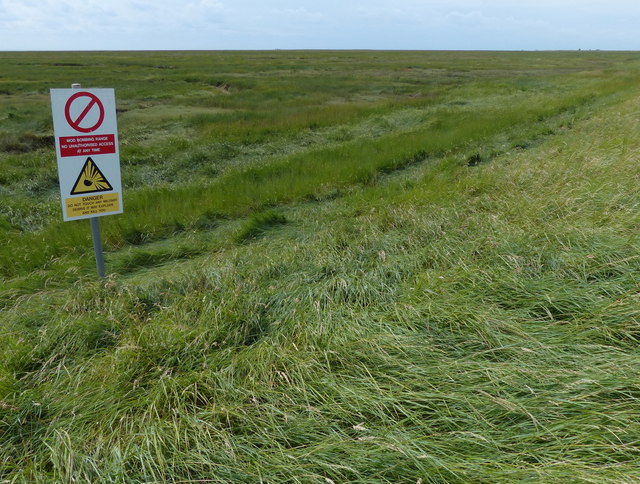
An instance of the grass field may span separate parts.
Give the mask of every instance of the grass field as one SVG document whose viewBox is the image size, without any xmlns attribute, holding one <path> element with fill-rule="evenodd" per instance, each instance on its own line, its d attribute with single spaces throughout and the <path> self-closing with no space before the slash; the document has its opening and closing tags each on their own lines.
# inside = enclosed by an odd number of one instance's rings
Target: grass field
<svg viewBox="0 0 640 484">
<path fill-rule="evenodd" d="M 629 52 L 264 52 L 0 53 L 0 483 L 101 482 L 393 483 L 540 482 L 628 483 L 640 481 L 640 298 L 639 294 L 640 54 Z M 116 88 L 125 214 L 101 218 L 109 278 L 96 280 L 88 221 L 62 223 L 48 89 L 71 85 Z"/>
</svg>

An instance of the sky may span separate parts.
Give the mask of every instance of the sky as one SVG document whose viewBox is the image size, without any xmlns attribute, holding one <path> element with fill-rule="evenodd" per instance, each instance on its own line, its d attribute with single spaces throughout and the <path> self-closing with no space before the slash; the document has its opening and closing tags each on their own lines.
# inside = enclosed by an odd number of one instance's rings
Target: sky
<svg viewBox="0 0 640 484">
<path fill-rule="evenodd" d="M 0 0 L 0 51 L 43 50 L 179 50 L 366 49 L 467 50 L 640 50 L 640 0 L 493 0 L 481 1 L 459 0 L 271 0 Z"/>
</svg>

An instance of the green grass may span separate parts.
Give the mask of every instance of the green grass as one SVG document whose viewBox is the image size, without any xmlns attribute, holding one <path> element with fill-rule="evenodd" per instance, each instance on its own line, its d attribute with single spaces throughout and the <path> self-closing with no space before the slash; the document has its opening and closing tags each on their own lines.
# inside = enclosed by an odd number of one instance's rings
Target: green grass
<svg viewBox="0 0 640 484">
<path fill-rule="evenodd" d="M 3 274 L 0 344 L 0 482 L 289 482 L 293 483 L 634 482 L 640 479 L 639 377 L 638 222 L 639 137 L 637 74 L 640 57 L 633 53 L 248 52 L 244 53 L 61 54 L 1 54 L 7 66 L 0 81 L 0 102 L 14 110 L 21 121 L 0 120 L 0 131 L 19 137 L 45 118 L 47 106 L 39 107 L 31 97 L 47 102 L 37 68 L 61 85 L 82 71 L 69 63 L 100 65 L 94 84 L 123 83 L 116 91 L 123 112 L 121 126 L 125 214 L 102 219 L 109 279 L 96 281 L 86 223 L 60 223 L 55 187 L 44 183 L 50 147 L 0 153 L 3 170 L 0 265 Z M 330 114 L 336 101 L 347 104 L 342 116 Z M 250 113 L 236 121 L 220 109 Z M 220 132 L 217 115 L 232 122 Z M 173 107 L 192 105 L 182 118 Z"/>
<path fill-rule="evenodd" d="M 555 125 L 566 122 L 566 115 L 559 120 L 553 119 L 569 112 L 572 116 L 591 98 L 581 94 L 556 99 L 527 96 L 526 100 L 509 99 L 510 105 L 503 107 L 448 107 L 432 112 L 419 126 L 408 131 L 385 134 L 373 139 L 357 139 L 274 159 L 269 162 L 229 170 L 211 181 L 197 182 L 184 185 L 142 189 L 128 195 L 127 203 L 133 214 L 111 225 L 106 233 L 107 246 L 117 248 L 125 244 L 165 237 L 192 225 L 194 220 L 206 213 L 215 213 L 221 216 L 239 216 L 271 206 L 311 197 L 322 197 L 357 183 L 373 182 L 381 173 L 396 170 L 408 165 L 482 142 L 489 143 L 494 135 L 506 135 L 508 143 L 515 146 L 551 131 Z M 34 241 L 53 238 L 41 232 L 34 232 L 28 245 L 33 250 L 24 254 L 25 262 L 21 267 L 30 271 L 75 246 L 86 244 L 86 231 L 82 225 L 77 224 L 57 236 L 58 243 L 44 248 Z M 24 246 L 25 236 L 21 234 L 8 239 L 0 259 L 4 258 L 3 268 L 15 271 L 9 262 L 14 256 L 16 245 Z M 59 233 L 62 223 L 49 225 L 48 231 Z"/>
</svg>

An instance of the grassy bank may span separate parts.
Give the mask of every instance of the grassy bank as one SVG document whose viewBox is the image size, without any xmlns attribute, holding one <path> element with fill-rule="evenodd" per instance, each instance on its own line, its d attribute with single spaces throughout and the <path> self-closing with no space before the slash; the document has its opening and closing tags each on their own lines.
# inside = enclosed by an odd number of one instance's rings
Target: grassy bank
<svg viewBox="0 0 640 484">
<path fill-rule="evenodd" d="M 26 255 L 44 252 L 48 265 L 38 266 L 36 255 L 3 265 L 5 284 L 0 351 L 0 482 L 423 482 L 633 482 L 638 479 L 638 288 L 637 189 L 640 124 L 636 113 L 640 94 L 629 76 L 639 64 L 620 62 L 632 54 L 535 54 L 543 59 L 533 66 L 530 55 L 462 54 L 428 59 L 432 68 L 459 72 L 448 93 L 419 106 L 402 103 L 334 125 L 277 134 L 265 141 L 232 141 L 219 171 L 205 180 L 183 179 L 135 189 L 125 199 L 127 216 L 103 219 L 110 250 L 106 258 L 115 272 L 104 284 L 91 279 L 91 261 L 84 248 L 67 255 L 64 249 L 83 239 L 80 228 L 61 233 L 60 224 L 41 215 L 41 227 L 29 230 L 16 218 L 7 220 L 8 245 L 24 241 Z M 165 144 L 150 149 L 141 139 L 127 150 L 162 157 Z M 207 131 L 197 129 L 187 150 L 205 152 Z M 60 249 L 54 258 L 34 241 L 43 235 Z M 270 59 L 251 81 L 271 75 Z M 47 195 L 31 196 L 36 207 L 47 206 Z M 390 58 L 383 79 L 398 75 Z M 125 170 L 144 170 L 142 162 Z"/>
</svg>

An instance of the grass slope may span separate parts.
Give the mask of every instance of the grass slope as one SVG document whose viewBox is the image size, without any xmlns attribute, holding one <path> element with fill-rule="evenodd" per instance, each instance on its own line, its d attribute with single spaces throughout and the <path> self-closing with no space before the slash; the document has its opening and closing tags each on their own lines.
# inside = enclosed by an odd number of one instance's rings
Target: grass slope
<svg viewBox="0 0 640 484">
<path fill-rule="evenodd" d="M 160 192 L 201 201 L 209 186 L 233 186 L 222 203 L 212 195 L 194 220 L 151 220 L 136 240 L 118 242 L 127 218 L 106 229 L 114 244 L 107 260 L 117 271 L 104 284 L 79 275 L 87 266 L 63 254 L 50 266 L 32 271 L 29 260 L 8 271 L 0 336 L 0 482 L 484 482 L 636 482 L 640 477 L 636 464 L 640 453 L 638 323 L 638 167 L 640 124 L 637 111 L 640 95 L 622 65 L 609 83 L 591 81 L 600 74 L 587 70 L 573 79 L 562 73 L 565 91 L 554 90 L 534 107 L 513 102 L 510 110 L 483 91 L 470 105 L 425 104 L 426 120 L 413 122 L 406 106 L 362 119 L 362 123 L 398 116 L 410 125 L 358 139 L 324 141 L 295 153 L 258 158 L 228 168 L 202 186 L 140 189 L 131 205 L 163 201 Z M 371 163 L 324 181 L 313 188 L 304 178 L 322 163 L 342 167 L 351 160 Z M 361 129 L 359 122 L 326 129 L 325 136 Z M 154 226 L 184 224 L 154 237 Z M 259 192 L 267 181 L 279 195 Z M 495 94 L 501 89 L 494 79 L 485 88 Z M 287 134 L 290 143 L 309 133 Z M 585 99 L 585 86 L 599 86 Z M 496 55 L 494 67 L 510 58 Z M 20 234 L 28 241 L 38 230 Z M 446 109 L 440 118 L 431 110 Z"/>
</svg>

